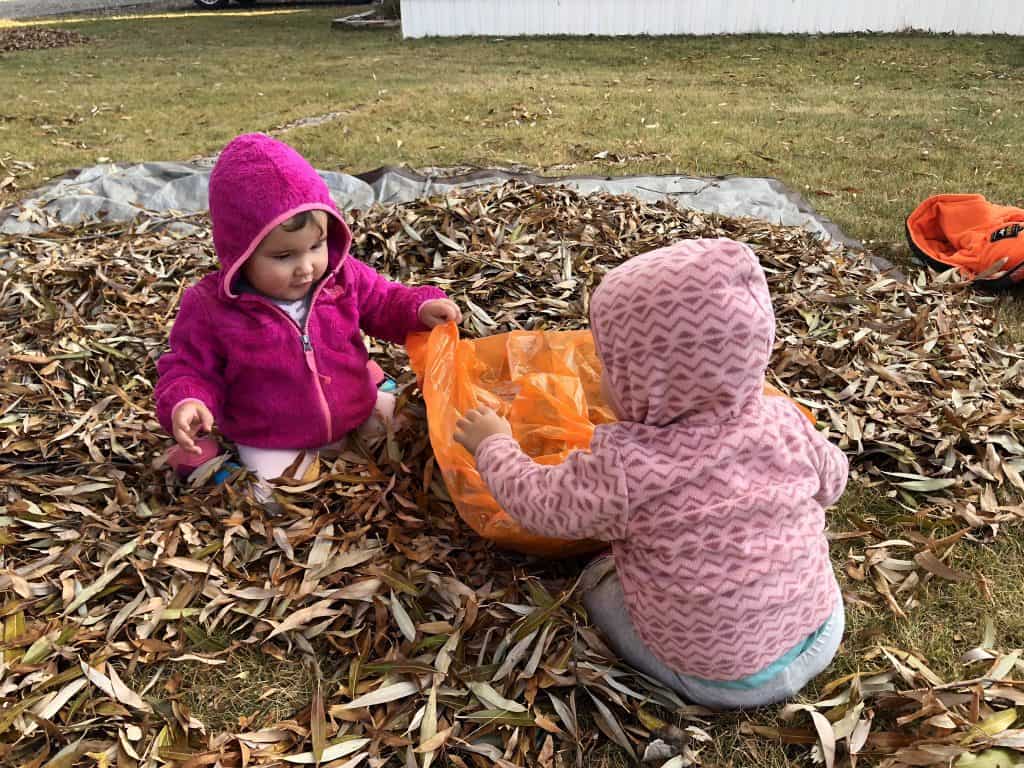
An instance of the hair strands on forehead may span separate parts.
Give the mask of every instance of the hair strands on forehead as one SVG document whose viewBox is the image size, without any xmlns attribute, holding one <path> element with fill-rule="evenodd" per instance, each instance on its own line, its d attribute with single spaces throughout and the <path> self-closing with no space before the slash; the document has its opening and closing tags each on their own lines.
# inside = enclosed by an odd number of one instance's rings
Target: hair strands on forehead
<svg viewBox="0 0 1024 768">
<path fill-rule="evenodd" d="M 299 231 L 306 227 L 311 221 L 319 228 L 321 236 L 327 235 L 328 218 L 326 212 L 317 210 L 307 210 L 300 212 L 286 220 L 279 225 L 284 231 L 291 232 Z"/>
</svg>

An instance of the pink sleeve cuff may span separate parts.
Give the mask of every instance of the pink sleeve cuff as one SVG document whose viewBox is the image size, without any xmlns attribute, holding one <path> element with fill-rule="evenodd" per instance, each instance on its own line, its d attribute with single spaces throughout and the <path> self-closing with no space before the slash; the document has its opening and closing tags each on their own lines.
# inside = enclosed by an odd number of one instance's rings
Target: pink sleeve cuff
<svg viewBox="0 0 1024 768">
<path fill-rule="evenodd" d="M 502 433 L 498 433 L 490 436 L 485 439 L 477 446 L 477 450 L 474 457 L 477 462 L 483 461 L 486 448 L 497 445 L 504 440 L 511 441 L 516 449 L 521 451 L 521 448 L 516 440 L 510 436 Z"/>
</svg>

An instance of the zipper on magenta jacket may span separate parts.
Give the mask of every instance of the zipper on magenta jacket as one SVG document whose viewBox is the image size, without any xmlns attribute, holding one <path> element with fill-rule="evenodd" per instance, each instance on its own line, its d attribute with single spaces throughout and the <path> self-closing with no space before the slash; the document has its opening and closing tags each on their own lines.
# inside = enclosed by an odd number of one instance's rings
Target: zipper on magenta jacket
<svg viewBox="0 0 1024 768">
<path fill-rule="evenodd" d="M 277 306 L 268 301 L 265 304 L 284 317 L 290 327 L 294 328 L 299 336 L 308 369 L 312 372 L 322 414 L 326 425 L 327 438 L 325 445 L 333 443 L 333 431 L 329 405 L 321 381 L 316 363 L 314 349 L 309 334 L 309 322 L 320 287 L 318 287 L 311 298 L 309 309 L 303 328 L 300 329 L 290 316 Z"/>
<path fill-rule="evenodd" d="M 308 331 L 309 315 L 307 315 L 305 326 L 301 335 L 301 340 L 306 361 L 313 374 L 322 412 L 325 419 L 327 430 L 327 444 L 333 443 L 333 431 L 329 405 L 322 384 L 316 363 L 314 349 Z M 308 313 L 312 314 L 312 301 Z"/>
</svg>

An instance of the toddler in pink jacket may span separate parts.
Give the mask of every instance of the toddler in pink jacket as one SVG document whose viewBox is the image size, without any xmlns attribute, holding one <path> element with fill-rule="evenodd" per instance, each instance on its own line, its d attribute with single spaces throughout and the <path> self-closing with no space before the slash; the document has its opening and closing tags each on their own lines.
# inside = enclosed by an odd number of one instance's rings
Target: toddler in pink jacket
<svg viewBox="0 0 1024 768">
<path fill-rule="evenodd" d="M 597 427 L 589 452 L 574 452 L 562 465 L 540 466 L 522 453 L 507 423 L 490 410 L 471 411 L 457 426 L 456 439 L 474 455 L 478 469 L 501 506 L 527 528 L 540 534 L 568 538 L 594 538 L 610 542 L 612 555 L 592 562 L 580 582 L 590 617 L 625 661 L 696 703 L 713 708 L 751 708 L 792 697 L 833 660 L 844 630 L 843 602 L 829 558 L 824 509 L 838 500 L 845 486 L 848 465 L 843 453 L 819 434 L 789 399 L 763 395 L 764 378 L 774 339 L 774 317 L 764 273 L 749 247 L 724 238 L 684 242 L 632 259 L 607 274 L 591 298 L 591 326 L 603 370 L 603 392 L 621 421 Z"/>
<path fill-rule="evenodd" d="M 377 428 L 394 413 L 394 396 L 378 392 L 368 368 L 368 355 L 360 332 L 401 344 L 409 333 L 462 319 L 458 307 L 434 287 L 409 288 L 389 281 L 348 254 L 352 237 L 324 182 L 312 166 L 291 147 L 260 133 L 237 136 L 222 152 L 210 177 L 209 202 L 214 244 L 221 268 L 185 291 L 170 336 L 170 351 L 159 358 L 155 396 L 158 419 L 185 454 L 203 454 L 197 436 L 217 424 L 223 435 L 237 444 L 240 458 L 263 482 L 256 488 L 263 501 L 269 497 L 267 481 L 287 473 L 301 478 L 321 447 L 337 442 L 352 430 Z"/>
</svg>

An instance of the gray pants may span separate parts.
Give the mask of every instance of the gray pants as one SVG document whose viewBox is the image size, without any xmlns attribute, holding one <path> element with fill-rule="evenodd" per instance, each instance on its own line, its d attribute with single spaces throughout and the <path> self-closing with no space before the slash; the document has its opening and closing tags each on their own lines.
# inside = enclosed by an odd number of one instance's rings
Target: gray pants
<svg viewBox="0 0 1024 768">
<path fill-rule="evenodd" d="M 836 607 L 812 645 L 783 670 L 757 688 L 735 689 L 710 685 L 705 681 L 675 672 L 658 659 L 637 635 L 626 607 L 622 587 L 611 556 L 595 559 L 586 569 L 580 583 L 584 604 L 594 625 L 602 630 L 611 647 L 628 664 L 672 689 L 687 701 L 712 709 L 747 709 L 761 707 L 791 698 L 828 667 L 839 648 L 845 627 L 845 615 L 842 596 L 838 586 Z"/>
</svg>

